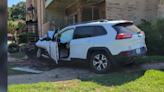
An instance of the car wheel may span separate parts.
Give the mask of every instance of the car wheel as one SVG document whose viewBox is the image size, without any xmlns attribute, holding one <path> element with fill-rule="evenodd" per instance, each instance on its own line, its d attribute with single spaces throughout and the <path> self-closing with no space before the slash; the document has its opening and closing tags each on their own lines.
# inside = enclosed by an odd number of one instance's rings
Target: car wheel
<svg viewBox="0 0 164 92">
<path fill-rule="evenodd" d="M 29 59 L 35 59 L 36 57 L 36 50 L 33 48 L 32 48 L 28 50 L 27 55 Z"/>
<path fill-rule="evenodd" d="M 109 71 L 112 66 L 111 60 L 110 59 L 108 55 L 104 52 L 99 51 L 94 53 L 93 53 L 90 59 L 90 65 L 93 72 L 101 74 L 109 72 Z"/>
</svg>

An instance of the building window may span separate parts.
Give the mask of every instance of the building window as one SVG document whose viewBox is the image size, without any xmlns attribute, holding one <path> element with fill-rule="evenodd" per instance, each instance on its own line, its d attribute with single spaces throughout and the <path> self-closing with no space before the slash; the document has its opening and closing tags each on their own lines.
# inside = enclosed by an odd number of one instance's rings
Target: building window
<svg viewBox="0 0 164 92">
<path fill-rule="evenodd" d="M 74 24 L 78 22 L 77 20 L 78 18 L 77 19 L 77 14 L 69 18 L 68 24 L 70 24 L 68 25 Z"/>
</svg>

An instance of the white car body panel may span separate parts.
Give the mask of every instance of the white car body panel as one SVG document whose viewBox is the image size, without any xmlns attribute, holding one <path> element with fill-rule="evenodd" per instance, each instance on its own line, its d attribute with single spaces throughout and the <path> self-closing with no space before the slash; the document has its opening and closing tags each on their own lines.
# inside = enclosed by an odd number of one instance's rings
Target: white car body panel
<svg viewBox="0 0 164 92">
<path fill-rule="evenodd" d="M 89 37 L 89 38 L 75 39 L 72 40 L 70 44 L 70 57 L 73 58 L 77 58 L 86 59 L 87 53 L 89 49 L 89 48 L 93 47 L 94 41 L 94 37 Z"/>
<path fill-rule="evenodd" d="M 117 55 L 121 52 L 124 51 L 128 51 L 136 49 L 143 47 L 146 47 L 145 42 L 145 36 L 143 34 L 139 34 L 142 37 L 138 37 L 138 34 L 131 36 L 133 37 L 129 39 L 126 39 L 116 40 L 116 37 L 117 33 L 116 32 L 111 26 L 107 25 L 103 25 L 103 27 L 107 30 L 109 30 L 107 35 L 106 35 L 95 37 L 94 46 L 95 47 L 105 47 L 109 49 L 112 55 Z M 106 39 L 106 41 L 103 40 Z M 107 40 L 108 39 L 110 40 Z"/>
<path fill-rule="evenodd" d="M 36 44 L 37 47 L 45 49 L 49 52 L 49 48 L 51 41 L 41 41 L 39 40 Z"/>
<path fill-rule="evenodd" d="M 55 42 L 51 42 L 50 47 L 50 51 L 48 52 L 52 54 L 50 54 L 52 59 L 55 60 L 56 64 L 58 64 L 59 57 L 58 48 L 58 43 L 54 41 Z"/>
<path fill-rule="evenodd" d="M 107 46 L 110 51 L 111 51 L 112 55 L 118 55 L 120 52 L 133 50 L 136 49 L 143 47 L 146 47 L 144 39 L 146 38 L 144 37 L 140 37 L 142 38 L 132 38 L 128 39 L 120 40 L 113 42 L 109 45 Z"/>
<path fill-rule="evenodd" d="M 58 50 L 58 46 L 57 42 L 49 41 L 41 41 L 39 40 L 36 44 L 37 47 L 41 48 L 46 50 L 53 60 L 56 60 L 54 61 L 58 64 L 59 57 Z"/>
<path fill-rule="evenodd" d="M 126 39 L 120 39 L 118 40 L 116 39 L 117 33 L 116 31 L 112 26 L 119 23 L 123 23 L 127 21 L 125 20 L 126 21 L 121 20 L 117 21 L 101 22 L 88 23 L 75 25 L 74 25 L 66 27 L 59 31 L 58 34 L 55 34 L 54 37 L 55 38 L 59 35 L 65 31 L 69 29 L 75 29 L 76 27 L 83 26 L 91 26 L 98 25 L 102 26 L 106 29 L 107 33 L 106 35 L 91 37 L 84 38 L 78 39 L 72 39 L 70 42 L 70 54 L 68 58 L 63 59 L 59 59 L 58 44 L 57 42 L 47 41 L 39 41 L 36 43 L 36 47 L 37 46 L 40 48 L 46 49 L 50 55 L 52 59 L 56 61 L 57 64 L 58 62 L 58 60 L 65 60 L 70 61 L 71 59 L 72 58 L 87 59 L 87 54 L 89 49 L 93 47 L 104 47 L 108 48 L 112 55 L 118 55 L 120 52 L 134 50 L 142 47 L 146 47 L 145 40 L 145 35 L 141 34 L 138 34 L 132 35 L 132 38 Z M 51 34 L 54 32 L 49 33 L 52 38 L 53 35 Z"/>
</svg>

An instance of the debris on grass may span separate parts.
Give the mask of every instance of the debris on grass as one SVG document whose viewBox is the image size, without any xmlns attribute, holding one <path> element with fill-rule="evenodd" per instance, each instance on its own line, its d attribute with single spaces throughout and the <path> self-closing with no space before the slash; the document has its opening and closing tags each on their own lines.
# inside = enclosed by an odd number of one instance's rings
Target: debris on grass
<svg viewBox="0 0 164 92">
<path fill-rule="evenodd" d="M 41 74 L 39 73 L 43 73 L 43 71 L 36 70 L 28 68 L 15 67 L 11 69 L 13 69 L 14 70 L 27 72 Z"/>
</svg>

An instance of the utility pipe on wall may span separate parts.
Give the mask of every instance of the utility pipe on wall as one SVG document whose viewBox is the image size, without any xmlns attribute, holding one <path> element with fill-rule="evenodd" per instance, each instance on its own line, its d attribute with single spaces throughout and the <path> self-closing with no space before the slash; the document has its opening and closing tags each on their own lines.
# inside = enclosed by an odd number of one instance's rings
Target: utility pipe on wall
<svg viewBox="0 0 164 92">
<path fill-rule="evenodd" d="M 94 7 L 92 5 L 92 20 L 94 20 Z"/>
</svg>

